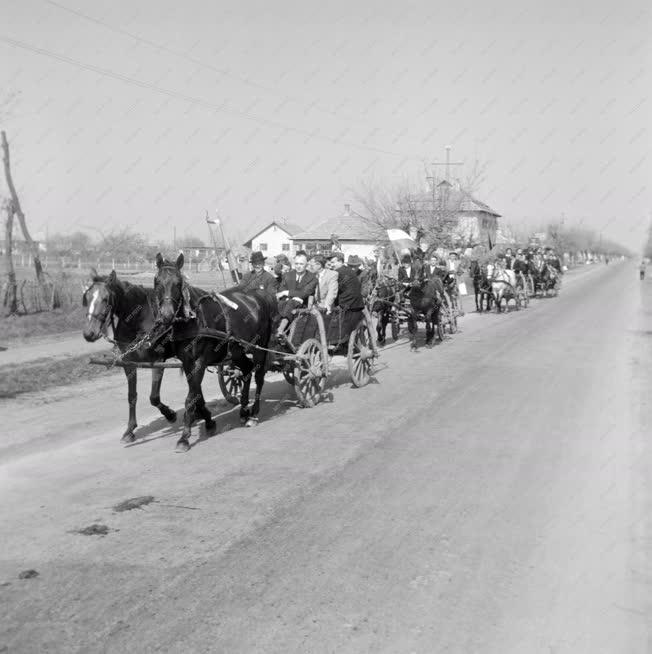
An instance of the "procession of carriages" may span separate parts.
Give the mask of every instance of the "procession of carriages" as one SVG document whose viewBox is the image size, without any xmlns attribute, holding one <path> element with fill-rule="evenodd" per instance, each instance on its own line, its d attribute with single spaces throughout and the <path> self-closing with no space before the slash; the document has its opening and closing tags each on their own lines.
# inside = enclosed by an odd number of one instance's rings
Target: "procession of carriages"
<svg viewBox="0 0 652 654">
<path fill-rule="evenodd" d="M 87 311 L 86 340 L 106 339 L 117 345 L 112 356 L 91 359 L 92 364 L 123 367 L 129 383 L 129 422 L 122 441 L 133 442 L 135 426 L 136 372 L 140 367 L 153 370 L 150 400 L 171 423 L 177 414 L 160 401 L 160 387 L 164 368 L 183 368 L 189 387 L 184 418 L 184 431 L 176 449 L 187 452 L 192 422 L 204 418 L 208 430 L 215 426 L 200 389 L 205 370 L 216 372 L 222 394 L 229 403 L 240 406 L 240 417 L 248 427 L 256 423 L 265 371 L 278 372 L 293 387 L 300 407 L 314 407 L 324 396 L 333 368 L 333 357 L 345 357 L 351 384 L 357 388 L 367 385 L 373 376 L 380 346 L 385 344 L 388 325 L 395 342 L 406 325 L 412 348 L 417 349 L 418 325 L 425 324 L 426 345 L 432 345 L 435 335 L 440 342 L 458 331 L 458 318 L 463 315 L 460 297 L 467 293 L 459 271 L 452 268 L 429 274 L 422 263 L 407 283 L 380 271 L 380 266 L 371 270 L 364 294 L 365 309 L 352 311 L 336 306 L 326 313 L 311 302 L 296 311 L 282 338 L 271 340 L 272 306 L 265 308 L 265 300 L 228 289 L 220 293 L 193 288 L 181 273 L 183 255 L 174 263 L 160 260 L 154 287 L 148 289 L 118 280 L 114 272 L 104 278 L 95 274 L 92 284 L 85 289 L 83 298 Z M 493 307 L 500 313 L 511 302 L 516 310 L 527 307 L 531 298 L 558 294 L 562 273 L 542 258 L 535 258 L 527 269 L 506 266 L 503 259 L 471 269 L 478 312 Z M 249 386 L 253 377 L 257 383 L 253 409 L 249 404 Z M 164 283 L 159 280 L 160 273 L 168 273 Z M 167 302 L 167 319 L 162 309 Z"/>
</svg>

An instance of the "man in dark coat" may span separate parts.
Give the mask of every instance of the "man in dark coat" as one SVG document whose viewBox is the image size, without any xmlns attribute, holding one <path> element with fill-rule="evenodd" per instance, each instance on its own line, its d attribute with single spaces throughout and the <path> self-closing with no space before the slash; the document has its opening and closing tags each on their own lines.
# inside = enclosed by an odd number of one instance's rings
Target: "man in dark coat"
<svg viewBox="0 0 652 654">
<path fill-rule="evenodd" d="M 358 276 L 353 268 L 348 266 L 344 265 L 344 258 L 343 254 L 338 252 L 333 254 L 329 259 L 332 269 L 336 270 L 338 275 L 338 292 L 337 305 L 344 310 L 362 310 L 364 307 L 360 281 Z"/>
<path fill-rule="evenodd" d="M 256 290 L 265 292 L 274 297 L 277 291 L 277 281 L 275 276 L 264 269 L 265 258 L 262 252 L 258 251 L 252 253 L 250 260 L 253 270 L 245 274 L 243 278 L 234 288 L 245 293 Z"/>
<path fill-rule="evenodd" d="M 413 262 L 412 258 L 408 253 L 401 257 L 401 264 L 398 270 L 398 279 L 399 283 L 406 285 L 412 284 L 418 280 L 421 269 L 419 261 Z"/>
<path fill-rule="evenodd" d="M 310 296 L 314 296 L 318 282 L 317 277 L 307 269 L 308 258 L 306 252 L 298 251 L 295 256 L 294 268 L 284 275 L 277 294 L 279 301 L 279 313 L 282 319 L 277 330 L 277 335 L 281 336 L 289 323 L 293 318 L 299 308 L 305 305 Z"/>
</svg>

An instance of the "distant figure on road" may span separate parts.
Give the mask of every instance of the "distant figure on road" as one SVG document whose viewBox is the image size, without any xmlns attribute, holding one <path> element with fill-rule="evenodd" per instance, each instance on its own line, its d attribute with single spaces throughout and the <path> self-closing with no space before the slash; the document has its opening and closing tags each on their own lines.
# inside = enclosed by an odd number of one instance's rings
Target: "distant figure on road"
<svg viewBox="0 0 652 654">
<path fill-rule="evenodd" d="M 644 280 L 646 271 L 646 265 L 647 265 L 645 260 L 642 260 L 639 268 L 640 274 L 640 280 Z"/>
</svg>

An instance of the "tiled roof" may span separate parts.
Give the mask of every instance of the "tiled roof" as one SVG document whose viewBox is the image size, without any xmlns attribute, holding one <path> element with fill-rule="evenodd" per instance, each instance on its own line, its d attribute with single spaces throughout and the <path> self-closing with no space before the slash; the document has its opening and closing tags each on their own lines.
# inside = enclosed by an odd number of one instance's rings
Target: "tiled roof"
<svg viewBox="0 0 652 654">
<path fill-rule="evenodd" d="M 468 192 L 451 188 L 446 192 L 447 200 L 446 206 L 451 210 L 456 210 L 462 212 L 470 212 L 475 211 L 488 213 L 500 218 L 500 214 L 484 203 L 476 199 Z M 432 204 L 432 194 L 425 193 L 416 199 L 416 203 L 424 205 L 424 208 L 431 208 Z M 435 206 L 439 206 L 440 199 L 436 196 L 435 201 Z"/>
<path fill-rule="evenodd" d="M 384 230 L 356 212 L 348 210 L 339 216 L 327 219 L 309 228 L 294 235 L 294 239 L 306 241 L 315 240 L 330 240 L 332 235 L 336 235 L 339 240 L 386 240 L 387 236 Z"/>
</svg>

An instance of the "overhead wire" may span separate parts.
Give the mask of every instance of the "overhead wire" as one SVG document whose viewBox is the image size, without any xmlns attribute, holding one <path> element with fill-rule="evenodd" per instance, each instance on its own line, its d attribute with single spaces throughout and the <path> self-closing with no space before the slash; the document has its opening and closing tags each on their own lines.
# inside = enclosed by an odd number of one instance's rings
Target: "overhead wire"
<svg viewBox="0 0 652 654">
<path fill-rule="evenodd" d="M 309 110 L 314 110 L 338 119 L 368 125 L 368 122 L 358 117 L 348 116 L 332 110 L 321 107 L 318 103 L 305 101 L 282 92 L 272 87 L 244 77 L 196 58 L 188 54 L 174 49 L 164 44 L 152 40 L 111 24 L 105 21 L 53 0 L 43 0 L 43 2 L 83 19 L 101 26 L 108 30 L 172 55 L 187 61 L 197 66 L 232 79 L 250 87 L 273 95 L 287 101 L 300 105 Z"/>
<path fill-rule="evenodd" d="M 225 113 L 267 126 L 299 134 L 307 138 L 354 149 L 403 158 L 409 160 L 423 161 L 425 156 L 384 149 L 331 137 L 317 133 L 316 129 L 310 130 L 288 125 L 251 113 L 227 107 L 227 103 L 218 104 L 153 84 L 107 69 L 83 62 L 19 40 L 0 34 L 0 40 L 13 47 L 22 49 L 110 78 L 141 88 L 145 89 L 215 111 Z"/>
</svg>

